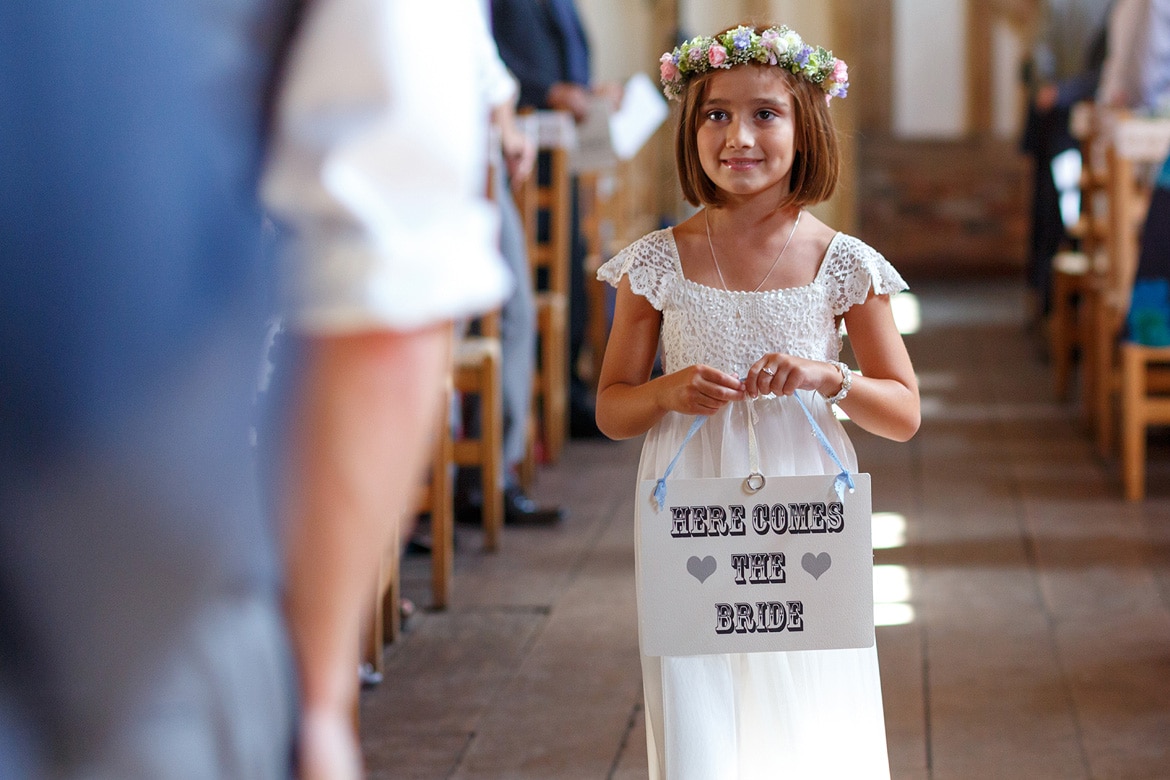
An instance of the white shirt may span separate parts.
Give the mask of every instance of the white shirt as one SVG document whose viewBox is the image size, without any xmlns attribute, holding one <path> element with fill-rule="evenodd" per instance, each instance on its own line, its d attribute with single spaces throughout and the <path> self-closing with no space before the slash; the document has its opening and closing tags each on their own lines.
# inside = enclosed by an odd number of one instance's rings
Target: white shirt
<svg viewBox="0 0 1170 780">
<path fill-rule="evenodd" d="M 276 218 L 291 229 L 292 239 L 282 270 L 287 319 L 294 329 L 315 334 L 336 334 L 372 329 L 405 330 L 489 311 L 507 296 L 512 282 L 498 251 L 498 211 L 486 198 L 489 107 L 512 98 L 515 88 L 499 57 L 487 27 L 480 0 L 318 0 L 312 3 L 288 62 L 278 104 L 271 152 L 262 186 L 264 200 Z"/>
<path fill-rule="evenodd" d="M 1134 109 L 1170 109 L 1170 0 L 1117 0 L 1110 14 L 1107 57 L 1103 67 L 1097 100 L 1101 105 Z"/>
</svg>

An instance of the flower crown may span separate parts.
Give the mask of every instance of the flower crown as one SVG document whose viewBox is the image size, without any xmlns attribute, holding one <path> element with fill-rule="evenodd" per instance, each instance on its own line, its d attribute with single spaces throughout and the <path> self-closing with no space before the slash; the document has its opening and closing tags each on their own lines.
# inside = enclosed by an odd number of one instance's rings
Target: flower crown
<svg viewBox="0 0 1170 780">
<path fill-rule="evenodd" d="M 728 69 L 735 65 L 753 63 L 777 65 L 805 78 L 825 91 L 827 101 L 834 97 L 846 97 L 848 86 L 847 63 L 834 57 L 831 51 L 805 44 L 799 34 L 785 26 L 769 28 L 760 33 L 747 26 L 740 26 L 713 37 L 695 37 L 660 57 L 660 73 L 666 98 L 680 100 L 685 85 L 694 75 L 704 73 L 716 68 Z"/>
</svg>

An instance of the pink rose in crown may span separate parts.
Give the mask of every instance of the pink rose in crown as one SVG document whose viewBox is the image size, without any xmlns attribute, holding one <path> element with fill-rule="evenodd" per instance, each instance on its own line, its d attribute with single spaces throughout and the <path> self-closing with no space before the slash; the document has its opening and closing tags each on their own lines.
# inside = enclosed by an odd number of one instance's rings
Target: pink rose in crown
<svg viewBox="0 0 1170 780">
<path fill-rule="evenodd" d="M 837 59 L 835 62 L 832 76 L 832 80 L 838 82 L 843 83 L 848 81 L 848 73 L 847 64 L 842 59 Z"/>
<path fill-rule="evenodd" d="M 715 67 L 719 67 L 727 60 L 727 51 L 722 45 L 713 45 L 709 48 L 708 55 L 708 61 L 711 66 Z"/>
<path fill-rule="evenodd" d="M 660 60 L 660 73 L 662 81 L 674 81 L 677 77 L 679 73 L 678 66 L 674 63 L 671 53 L 665 53 Z"/>
</svg>

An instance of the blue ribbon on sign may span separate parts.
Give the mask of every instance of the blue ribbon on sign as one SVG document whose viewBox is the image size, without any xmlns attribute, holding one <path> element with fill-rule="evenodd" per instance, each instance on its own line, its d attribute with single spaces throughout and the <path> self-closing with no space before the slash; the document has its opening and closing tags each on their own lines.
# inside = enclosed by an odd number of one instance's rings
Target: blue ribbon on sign
<svg viewBox="0 0 1170 780">
<path fill-rule="evenodd" d="M 851 493 L 855 491 L 855 483 L 853 477 L 849 472 L 799 393 L 794 393 L 793 397 L 797 400 L 810 424 L 814 436 L 840 470 L 834 481 L 834 488 L 840 501 L 844 501 L 844 495 L 846 488 Z M 677 452 L 668 465 L 662 477 L 657 480 L 653 493 L 659 511 L 664 507 L 667 489 L 666 481 L 675 468 L 686 446 L 709 417 L 697 414 Z"/>
<path fill-rule="evenodd" d="M 846 487 L 850 493 L 855 492 L 855 484 L 852 476 L 835 451 L 824 432 L 815 419 L 799 394 L 794 393 L 812 428 L 814 435 L 836 465 L 841 471 L 835 479 L 834 484 L 839 500 L 843 501 Z"/>
<path fill-rule="evenodd" d="M 666 495 L 666 480 L 674 469 L 685 447 L 708 418 L 703 415 L 697 415 L 693 421 L 680 447 L 666 469 L 662 477 L 658 479 L 652 495 L 656 499 L 659 510 L 663 508 Z"/>
</svg>

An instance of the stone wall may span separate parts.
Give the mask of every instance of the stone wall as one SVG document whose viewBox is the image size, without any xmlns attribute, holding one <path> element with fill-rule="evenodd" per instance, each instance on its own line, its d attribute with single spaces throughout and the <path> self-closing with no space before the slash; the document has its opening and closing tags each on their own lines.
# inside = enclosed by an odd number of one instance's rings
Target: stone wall
<svg viewBox="0 0 1170 780">
<path fill-rule="evenodd" d="M 995 274 L 1022 274 L 1029 232 L 1031 161 L 1019 153 L 1014 142 L 995 140 L 915 141 L 862 137 L 858 143 L 859 237 L 881 250 L 907 277 Z"/>
</svg>

